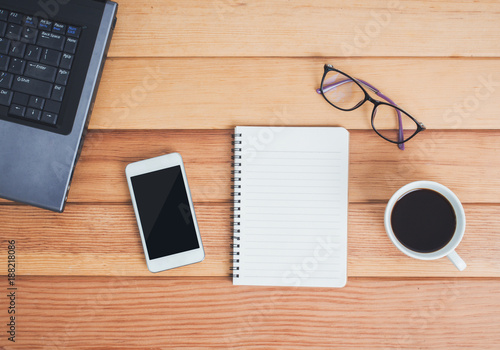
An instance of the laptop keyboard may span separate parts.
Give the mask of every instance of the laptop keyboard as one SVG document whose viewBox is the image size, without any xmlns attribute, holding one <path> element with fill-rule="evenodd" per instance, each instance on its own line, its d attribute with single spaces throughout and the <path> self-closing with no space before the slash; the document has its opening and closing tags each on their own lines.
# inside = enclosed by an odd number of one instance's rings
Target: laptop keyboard
<svg viewBox="0 0 500 350">
<path fill-rule="evenodd" d="M 39 19 L 32 16 L 0 9 L 0 105 L 5 107 L 9 116 L 16 118 L 21 118 L 48 125 L 56 125 L 60 116 L 60 111 L 71 70 L 81 31 L 80 27 L 44 19 Z"/>
</svg>

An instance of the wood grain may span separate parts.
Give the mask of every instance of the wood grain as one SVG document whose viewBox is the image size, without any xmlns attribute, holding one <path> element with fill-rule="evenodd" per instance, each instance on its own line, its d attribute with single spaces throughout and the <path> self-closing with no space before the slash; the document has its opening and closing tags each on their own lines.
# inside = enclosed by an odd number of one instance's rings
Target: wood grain
<svg viewBox="0 0 500 350">
<path fill-rule="evenodd" d="M 383 140 L 371 131 L 350 131 L 350 169 L 349 197 L 351 202 L 387 201 L 397 189 L 409 182 L 426 179 L 440 182 L 452 189 L 464 203 L 497 203 L 500 196 L 500 165 L 498 161 L 500 154 L 500 131 L 444 131 L 427 130 L 408 143 L 405 152 L 401 151 L 394 145 Z M 231 156 L 231 130 L 165 130 L 161 131 L 132 131 L 90 132 L 86 140 L 81 158 L 75 172 L 69 197 L 69 202 L 100 203 L 129 202 L 130 198 L 124 174 L 125 167 L 128 163 L 172 152 L 180 152 L 183 156 L 194 202 L 230 202 Z"/>
<path fill-rule="evenodd" d="M 469 2 L 464 0 L 452 1 L 388 1 L 384 0 L 364 1 L 317 1 L 313 3 L 303 0 L 290 2 L 285 0 L 271 1 L 218 0 L 208 1 L 161 1 L 155 0 L 143 1 L 121 0 L 119 10 L 119 18 L 110 52 L 111 56 L 155 57 L 178 56 L 345 56 L 445 56 L 486 57 L 499 56 L 500 48 L 497 34 L 500 28 L 500 3 L 493 1 Z"/>
<path fill-rule="evenodd" d="M 132 58 L 107 60 L 90 126 L 93 129 L 228 129 L 238 125 L 320 125 L 341 126 L 351 129 L 371 129 L 370 118 L 373 107 L 369 102 L 354 112 L 337 111 L 315 92 L 321 81 L 324 63 L 330 63 L 347 73 L 370 82 L 430 129 L 500 129 L 497 102 L 500 98 L 500 61 L 488 59 L 372 58 L 349 59 L 336 57 L 316 58 L 198 58 L 146 59 Z"/>
<path fill-rule="evenodd" d="M 0 215 L 3 219 L 5 239 L 15 239 L 18 251 L 18 273 L 24 275 L 152 276 L 146 266 L 134 214 L 131 205 L 85 205 L 69 204 L 63 216 L 20 206 L 0 206 Z M 467 224 L 466 234 L 457 251 L 468 264 L 467 270 L 460 272 L 445 258 L 430 262 L 411 259 L 395 248 L 386 235 L 383 224 L 384 204 L 362 204 L 350 204 L 349 211 L 348 256 L 348 276 L 393 277 L 433 276 L 446 277 L 460 276 L 481 277 L 500 277 L 500 225 L 497 219 L 500 215 L 500 205 L 487 205 L 469 204 L 465 205 Z M 206 253 L 206 259 L 201 263 L 159 273 L 162 276 L 229 276 L 231 242 L 230 203 L 216 205 L 209 204 L 194 204 Z"/>
<path fill-rule="evenodd" d="M 228 278 L 161 278 L 23 277 L 18 280 L 19 304 L 17 340 L 15 345 L 10 344 L 4 335 L 0 341 L 6 350 L 15 349 L 143 349 L 187 348 L 192 349 L 303 349 L 307 347 L 318 349 L 345 348 L 394 349 L 406 348 L 459 349 L 497 349 L 500 341 L 500 306 L 498 302 L 500 283 L 499 279 L 351 279 L 343 289 L 317 288 L 233 287 Z M 6 298 L 1 298 L 2 309 L 6 308 Z"/>
</svg>

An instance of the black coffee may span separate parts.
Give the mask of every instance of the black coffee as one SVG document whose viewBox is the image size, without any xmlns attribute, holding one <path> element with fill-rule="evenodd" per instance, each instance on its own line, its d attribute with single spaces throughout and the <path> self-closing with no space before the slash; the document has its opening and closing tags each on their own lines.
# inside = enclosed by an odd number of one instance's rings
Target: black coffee
<svg viewBox="0 0 500 350">
<path fill-rule="evenodd" d="M 424 253 L 428 253 L 436 251 L 442 248 L 448 244 L 453 236 L 456 228 L 456 216 L 452 206 L 446 198 L 440 194 L 432 190 L 426 189 L 419 189 L 407 193 L 398 200 L 393 208 L 391 216 L 391 221 L 392 229 L 397 239 L 407 248 L 414 251 Z"/>
</svg>

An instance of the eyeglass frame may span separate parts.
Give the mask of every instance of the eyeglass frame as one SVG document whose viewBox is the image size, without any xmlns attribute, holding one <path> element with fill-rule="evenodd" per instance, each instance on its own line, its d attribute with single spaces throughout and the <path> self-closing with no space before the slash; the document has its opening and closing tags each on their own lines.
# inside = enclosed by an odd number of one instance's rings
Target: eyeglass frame
<svg viewBox="0 0 500 350">
<path fill-rule="evenodd" d="M 360 79 L 356 79 L 345 73 L 335 68 L 330 64 L 324 64 L 324 73 L 321 82 L 321 87 L 315 91 L 320 94 L 321 94 L 326 101 L 331 105 L 336 108 L 343 111 L 352 111 L 362 106 L 366 101 L 370 101 L 374 105 L 371 117 L 371 125 L 374 131 L 382 138 L 389 142 L 397 144 L 400 149 L 404 150 L 404 143 L 410 140 L 420 132 L 426 129 L 425 125 L 418 121 L 407 112 L 401 108 L 388 97 L 383 94 L 376 88 L 372 85 Z M 338 72 L 350 79 L 348 79 L 326 86 L 328 89 L 333 89 L 345 83 L 354 82 L 363 91 L 365 98 L 353 107 L 348 109 L 345 109 L 335 105 L 325 96 L 323 86 L 327 74 L 332 71 Z M 378 131 L 374 125 L 374 120 L 376 113 L 376 108 L 381 105 L 387 105 L 396 109 L 398 117 L 398 140 L 402 141 L 394 141 L 384 136 Z M 417 130 L 408 139 L 404 140 L 403 130 L 402 125 L 401 112 L 407 115 L 417 126 Z M 361 84 L 365 85 L 370 90 L 382 98 L 388 102 L 380 101 L 372 98 Z"/>
</svg>

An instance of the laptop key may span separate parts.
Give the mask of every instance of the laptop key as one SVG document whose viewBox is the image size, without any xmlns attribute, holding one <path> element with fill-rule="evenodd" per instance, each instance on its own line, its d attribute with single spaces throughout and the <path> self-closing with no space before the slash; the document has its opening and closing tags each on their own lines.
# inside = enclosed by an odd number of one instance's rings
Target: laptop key
<svg viewBox="0 0 500 350">
<path fill-rule="evenodd" d="M 48 112 L 43 112 L 42 114 L 41 121 L 48 124 L 55 125 L 57 121 L 58 115 L 54 113 Z"/>
<path fill-rule="evenodd" d="M 29 99 L 29 95 L 19 92 L 15 92 L 14 94 L 12 103 L 25 106 L 28 104 Z"/>
<path fill-rule="evenodd" d="M 19 42 L 13 42 L 9 51 L 9 55 L 13 57 L 22 58 L 24 57 L 25 50 L 26 48 L 26 44 Z"/>
<path fill-rule="evenodd" d="M 75 54 L 77 45 L 78 44 L 78 40 L 73 38 L 67 38 L 66 41 L 65 48 L 64 46 L 64 51 L 68 53 Z"/>
<path fill-rule="evenodd" d="M 58 24 L 57 22 L 53 24 L 52 32 L 59 34 L 60 34 L 64 35 L 66 31 L 66 25 L 59 23 Z"/>
<path fill-rule="evenodd" d="M 66 53 L 65 52 L 62 56 L 62 57 L 59 67 L 65 69 L 71 69 L 72 64 L 74 56 Z"/>
<path fill-rule="evenodd" d="M 48 66 L 40 63 L 36 63 L 28 62 L 24 75 L 29 77 L 34 78 L 41 80 L 50 82 L 54 82 L 58 70 L 54 67 Z"/>
<path fill-rule="evenodd" d="M 22 24 L 22 17 L 19 13 L 15 12 L 11 12 L 9 16 L 8 21 L 14 23 L 18 24 Z"/>
<path fill-rule="evenodd" d="M 51 112 L 57 114 L 59 113 L 61 107 L 61 103 L 51 100 L 47 100 L 44 107 L 44 111 Z"/>
<path fill-rule="evenodd" d="M 30 27 L 25 27 L 22 32 L 21 39 L 21 41 L 26 43 L 35 44 L 38 34 L 38 30 Z"/>
<path fill-rule="evenodd" d="M 62 51 L 65 43 L 64 41 L 64 37 L 60 35 L 43 31 L 39 33 L 39 34 L 37 42 L 37 45 L 56 50 L 61 51 Z"/>
<path fill-rule="evenodd" d="M 11 88 L 14 76 L 12 74 L 4 72 L 1 72 L 0 75 L 0 88 L 5 88 L 9 89 Z"/>
<path fill-rule="evenodd" d="M 17 58 L 12 58 L 10 61 L 8 72 L 15 74 L 22 74 L 24 70 L 26 62 L 27 61 Z"/>
<path fill-rule="evenodd" d="M 54 86 L 51 98 L 56 101 L 61 102 L 62 102 L 65 90 L 66 89 L 62 86 L 58 85 L 54 85 Z"/>
<path fill-rule="evenodd" d="M 0 55 L 0 71 L 6 71 L 8 70 L 10 58 L 8 56 L 4 55 Z"/>
<path fill-rule="evenodd" d="M 4 10 L 0 9 L 0 20 L 3 21 L 7 21 L 9 17 L 9 12 L 6 10 Z"/>
<path fill-rule="evenodd" d="M 0 104 L 6 106 L 10 106 L 11 102 L 12 102 L 13 92 L 5 89 L 0 89 Z"/>
<path fill-rule="evenodd" d="M 7 27 L 7 23 L 2 21 L 0 21 L 0 35 L 2 38 L 5 34 Z"/>
<path fill-rule="evenodd" d="M 61 53 L 57 51 L 49 49 L 43 49 L 41 57 L 40 62 L 43 63 L 54 66 L 59 66 L 60 59 L 61 57 Z"/>
<path fill-rule="evenodd" d="M 40 97 L 32 96 L 29 99 L 28 106 L 37 109 L 43 109 L 45 103 L 45 99 L 44 99 Z"/>
<path fill-rule="evenodd" d="M 9 52 L 10 44 L 11 41 L 8 39 L 4 38 L 0 38 L 0 53 L 2 54 L 6 54 Z"/>
<path fill-rule="evenodd" d="M 12 104 L 9 110 L 9 114 L 14 115 L 12 116 L 24 117 L 26 109 L 26 107 L 18 105 L 16 105 Z"/>
<path fill-rule="evenodd" d="M 6 37 L 13 40 L 18 41 L 20 40 L 22 28 L 20 25 L 9 23 L 7 28 Z"/>
<path fill-rule="evenodd" d="M 52 21 L 44 19 L 43 19 L 39 21 L 38 28 L 42 30 L 51 31 L 52 27 Z"/>
<path fill-rule="evenodd" d="M 68 84 L 67 83 L 69 75 L 69 71 L 63 69 L 59 69 L 58 72 L 56 79 L 56 84 L 64 85 Z"/>
<path fill-rule="evenodd" d="M 25 115 L 25 117 L 34 120 L 40 120 L 42 113 L 42 111 L 32 108 L 27 108 Z"/>
<path fill-rule="evenodd" d="M 42 50 L 40 47 L 32 45 L 28 45 L 25 53 L 25 57 L 23 57 L 27 60 L 38 62 L 39 61 L 41 56 Z"/>
<path fill-rule="evenodd" d="M 36 79 L 18 76 L 14 80 L 14 82 L 12 86 L 12 90 L 25 93 L 31 95 L 33 95 L 45 98 L 50 98 L 51 93 L 53 86 L 51 83 L 41 81 Z"/>
<path fill-rule="evenodd" d="M 25 16 L 23 20 L 23 26 L 33 28 L 37 28 L 37 26 L 38 20 L 35 18 L 31 16 Z"/>
<path fill-rule="evenodd" d="M 72 26 L 68 26 L 68 28 L 66 34 L 68 36 L 74 37 L 77 38 L 79 37 L 81 32 L 81 28 L 79 27 Z"/>
</svg>

